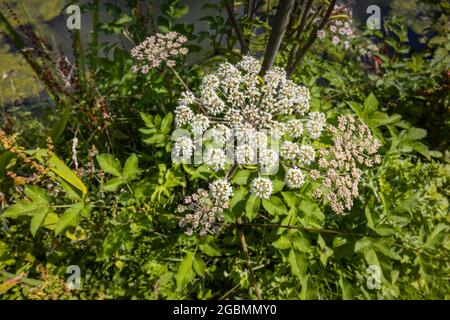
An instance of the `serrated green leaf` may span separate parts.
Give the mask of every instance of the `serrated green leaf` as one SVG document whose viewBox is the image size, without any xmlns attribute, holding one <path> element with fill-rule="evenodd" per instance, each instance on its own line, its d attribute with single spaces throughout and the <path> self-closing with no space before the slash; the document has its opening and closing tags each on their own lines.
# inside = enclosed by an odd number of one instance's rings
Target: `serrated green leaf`
<svg viewBox="0 0 450 320">
<path fill-rule="evenodd" d="M 40 228 L 44 221 L 48 212 L 49 212 L 49 208 L 47 206 L 36 211 L 35 212 L 31 220 L 30 229 L 31 232 L 33 236 L 35 236 L 38 229 Z"/>
<path fill-rule="evenodd" d="M 195 272 L 199 275 L 203 277 L 205 274 L 206 265 L 202 258 L 195 256 L 193 264 L 193 268 Z"/>
<path fill-rule="evenodd" d="M 170 111 L 163 119 L 161 123 L 161 125 L 160 129 L 162 133 L 167 134 L 170 132 L 173 119 L 173 115 Z"/>
<path fill-rule="evenodd" d="M 251 221 L 257 217 L 259 210 L 261 202 L 261 200 L 253 195 L 250 195 L 246 203 L 246 215 L 250 222 Z"/>
<path fill-rule="evenodd" d="M 282 235 L 279 239 L 273 242 L 272 243 L 273 246 L 278 249 L 282 250 L 290 248 L 292 248 L 291 240 L 283 236 Z"/>
<path fill-rule="evenodd" d="M 265 210 L 270 214 L 274 215 L 278 215 L 287 214 L 288 211 L 282 200 L 279 197 L 275 196 L 271 196 L 268 200 L 264 199 L 262 200 L 262 204 Z"/>
<path fill-rule="evenodd" d="M 122 172 L 120 161 L 116 159 L 113 155 L 109 154 L 101 154 L 96 156 L 96 158 L 102 170 L 106 173 L 108 173 L 118 177 L 121 176 Z"/>
<path fill-rule="evenodd" d="M 55 231 L 55 235 L 59 235 L 69 227 L 74 226 L 76 226 L 80 218 L 82 209 L 83 209 L 83 203 L 77 203 L 65 210 L 64 214 L 59 219 L 55 226 L 54 233 Z"/>
<path fill-rule="evenodd" d="M 117 191 L 119 187 L 126 183 L 126 182 L 123 177 L 119 177 L 108 180 L 103 186 L 103 188 L 105 191 L 112 192 Z"/>
<path fill-rule="evenodd" d="M 42 203 L 34 202 L 29 202 L 25 200 L 22 200 L 7 208 L 3 214 L 4 217 L 15 219 L 19 217 L 24 215 L 28 216 L 32 216 L 37 212 L 43 209 L 47 209 L 47 205 Z"/>
<path fill-rule="evenodd" d="M 191 282 L 195 277 L 195 273 L 193 269 L 194 257 L 194 253 L 190 252 L 187 252 L 187 254 L 181 263 L 178 269 L 176 276 L 176 280 L 177 290 L 178 290 L 182 289 L 185 285 Z"/>
<path fill-rule="evenodd" d="M 306 258 L 303 253 L 298 253 L 291 249 L 289 253 L 288 260 L 289 266 L 290 264 L 292 274 L 297 277 L 302 281 L 303 281 L 306 275 L 307 269 L 307 262 Z"/>
<path fill-rule="evenodd" d="M 200 250 L 207 255 L 213 257 L 221 256 L 220 250 L 216 244 L 212 241 L 210 242 L 203 243 L 199 245 Z"/>
<path fill-rule="evenodd" d="M 136 154 L 132 154 L 126 161 L 124 165 L 123 174 L 124 177 L 126 181 L 130 181 L 135 179 L 138 175 L 140 172 L 138 164 L 138 158 Z"/>
<path fill-rule="evenodd" d="M 50 199 L 46 191 L 46 190 L 36 186 L 30 186 L 26 185 L 24 190 L 25 194 L 34 202 L 41 203 L 47 205 L 51 204 L 50 203 Z"/>
</svg>

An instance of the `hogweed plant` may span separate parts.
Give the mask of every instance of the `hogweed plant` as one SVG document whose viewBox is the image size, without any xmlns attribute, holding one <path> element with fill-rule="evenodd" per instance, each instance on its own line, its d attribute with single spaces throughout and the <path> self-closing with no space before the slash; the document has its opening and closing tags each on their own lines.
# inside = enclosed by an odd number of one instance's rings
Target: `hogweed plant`
<svg viewBox="0 0 450 320">
<path fill-rule="evenodd" d="M 237 167 L 254 168 L 259 174 L 249 182 L 250 194 L 261 200 L 269 200 L 274 190 L 273 179 L 280 169 L 284 174 L 284 188 L 294 190 L 302 188 L 309 181 L 317 185 L 312 194 L 314 198 L 327 202 L 335 213 L 342 214 L 351 209 L 354 198 L 358 196 L 358 187 L 362 174 L 361 167 L 370 167 L 381 161 L 377 152 L 380 144 L 363 122 L 348 115 L 338 117 L 337 127 L 327 123 L 326 114 L 310 110 L 310 96 L 308 88 L 297 84 L 287 78 L 284 69 L 275 67 L 260 75 L 261 64 L 252 56 L 245 56 L 236 65 L 226 62 L 219 65 L 216 71 L 203 77 L 198 94 L 190 91 L 183 92 L 175 111 L 175 123 L 177 128 L 173 135 L 174 144 L 172 155 L 174 161 L 194 166 L 204 163 L 221 178 L 211 183 L 208 191 L 202 189 L 184 199 L 184 203 L 178 207 L 178 212 L 187 214 L 180 221 L 180 226 L 186 227 L 186 234 L 191 235 L 198 229 L 200 235 L 215 233 L 222 229 L 218 225 L 223 219 L 223 211 L 227 209 L 233 193 L 232 179 Z M 321 138 L 333 141 L 331 145 L 321 142 Z"/>
</svg>

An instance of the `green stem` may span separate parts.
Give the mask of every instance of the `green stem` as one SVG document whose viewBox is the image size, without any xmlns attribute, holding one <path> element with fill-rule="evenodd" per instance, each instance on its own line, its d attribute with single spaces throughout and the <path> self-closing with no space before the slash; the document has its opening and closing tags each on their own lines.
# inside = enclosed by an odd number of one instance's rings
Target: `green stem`
<svg viewBox="0 0 450 320">
<path fill-rule="evenodd" d="M 245 236 L 242 230 L 239 226 L 243 224 L 241 218 L 237 218 L 237 223 L 236 225 L 238 234 L 241 244 L 242 249 L 246 262 L 247 268 L 249 272 L 250 278 L 258 300 L 262 300 L 261 292 L 258 284 L 255 277 L 252 267 L 252 265 Z"/>
</svg>

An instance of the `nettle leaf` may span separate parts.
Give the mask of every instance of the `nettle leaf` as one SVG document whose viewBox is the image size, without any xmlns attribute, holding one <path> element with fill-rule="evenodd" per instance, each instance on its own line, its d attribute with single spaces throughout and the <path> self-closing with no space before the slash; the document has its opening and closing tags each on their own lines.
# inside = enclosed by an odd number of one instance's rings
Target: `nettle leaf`
<svg viewBox="0 0 450 320">
<path fill-rule="evenodd" d="M 343 300 L 354 300 L 353 289 L 346 279 L 345 281 L 344 276 L 340 275 L 339 281 L 339 285 L 341 289 L 342 293 L 342 296 Z"/>
<path fill-rule="evenodd" d="M 84 194 L 87 193 L 87 188 L 74 172 L 61 160 L 55 155 L 52 155 L 49 160 L 48 162 L 49 162 L 50 169 L 60 177 L 73 186 L 79 190 Z"/>
<path fill-rule="evenodd" d="M 401 260 L 401 258 L 399 254 L 392 249 L 392 244 L 387 241 L 388 240 L 382 239 L 378 239 L 372 244 L 374 244 L 374 248 L 379 252 L 390 258 L 394 260 Z"/>
<path fill-rule="evenodd" d="M 300 205 L 301 201 L 300 197 L 299 197 L 294 193 L 290 191 L 286 192 L 283 192 L 281 193 L 285 201 L 290 208 L 296 208 Z"/>
<path fill-rule="evenodd" d="M 101 154 L 96 156 L 96 158 L 102 170 L 107 173 L 111 174 L 118 177 L 121 176 L 122 169 L 121 166 L 120 161 L 116 159 L 113 155 L 109 154 Z"/>
<path fill-rule="evenodd" d="M 313 300 L 317 299 L 317 293 L 314 289 L 310 274 L 308 274 L 301 280 L 301 284 L 302 288 L 300 294 L 300 299 L 303 300 Z"/>
<path fill-rule="evenodd" d="M 192 252 L 187 252 L 187 254 L 181 263 L 178 269 L 178 271 L 176 275 L 176 279 L 177 289 L 178 290 L 182 289 L 185 285 L 191 282 L 195 277 L 195 272 L 193 268 L 194 260 L 194 253 Z"/>
<path fill-rule="evenodd" d="M 124 165 L 123 174 L 125 180 L 130 181 L 136 179 L 140 172 L 138 164 L 138 158 L 136 154 L 132 154 L 126 161 Z"/>
<path fill-rule="evenodd" d="M 264 199 L 262 200 L 262 204 L 264 208 L 269 214 L 276 215 L 281 215 L 289 213 L 284 203 L 279 197 L 275 196 L 271 196 L 268 200 Z"/>
<path fill-rule="evenodd" d="M 372 247 L 372 243 L 373 239 L 369 237 L 363 237 L 355 243 L 355 249 L 354 247 L 355 252 L 363 252 L 370 249 Z"/>
<path fill-rule="evenodd" d="M 251 221 L 255 218 L 257 217 L 261 203 L 261 200 L 255 196 L 254 195 L 250 195 L 246 203 L 246 207 L 245 207 L 247 219 L 248 217 L 249 221 Z"/>
<path fill-rule="evenodd" d="M 321 228 L 325 219 L 325 215 L 314 200 L 307 198 L 301 199 L 301 203 L 298 208 L 299 216 L 299 220 L 304 227 L 313 228 Z"/>
<path fill-rule="evenodd" d="M 81 216 L 81 212 L 83 208 L 83 203 L 77 203 L 65 210 L 64 214 L 60 217 L 56 225 L 54 230 L 56 236 L 60 234 L 66 229 L 69 227 L 73 227 L 76 226 Z"/>
</svg>

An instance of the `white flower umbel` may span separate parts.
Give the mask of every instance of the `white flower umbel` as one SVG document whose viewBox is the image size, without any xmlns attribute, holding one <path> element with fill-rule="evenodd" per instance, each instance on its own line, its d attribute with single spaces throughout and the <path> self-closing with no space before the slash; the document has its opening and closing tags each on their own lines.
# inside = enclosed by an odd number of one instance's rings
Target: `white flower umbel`
<svg viewBox="0 0 450 320">
<path fill-rule="evenodd" d="M 256 162 L 256 156 L 257 156 L 256 152 L 257 150 L 255 145 L 244 144 L 239 146 L 238 146 L 235 153 L 236 159 L 237 164 L 255 164 Z"/>
<path fill-rule="evenodd" d="M 192 129 L 194 133 L 201 134 L 208 129 L 208 128 L 210 124 L 209 118 L 207 116 L 200 114 L 196 114 L 192 119 L 191 123 Z"/>
<path fill-rule="evenodd" d="M 184 125 L 189 124 L 192 119 L 193 119 L 194 115 L 193 111 L 188 107 L 185 105 L 179 105 L 175 110 L 175 124 L 178 128 Z"/>
<path fill-rule="evenodd" d="M 294 160 L 298 158 L 299 157 L 300 149 L 299 145 L 293 142 L 288 141 L 284 141 L 281 145 L 281 157 L 287 160 Z"/>
<path fill-rule="evenodd" d="M 264 149 L 259 151 L 259 162 L 262 166 L 267 167 L 271 167 L 278 164 L 278 154 L 275 150 L 269 149 Z"/>
<path fill-rule="evenodd" d="M 317 139 L 321 136 L 322 132 L 323 131 L 326 124 L 326 117 L 324 113 L 318 112 L 310 112 L 309 115 L 309 119 L 307 123 L 306 124 L 306 129 L 311 138 L 316 139 Z"/>
<path fill-rule="evenodd" d="M 179 101 L 180 104 L 191 105 L 195 103 L 195 97 L 193 93 L 189 91 L 186 91 L 182 93 L 182 97 Z"/>
<path fill-rule="evenodd" d="M 139 61 L 144 62 L 140 65 L 134 65 L 132 69 L 135 72 L 140 72 L 144 74 L 148 73 L 150 69 L 158 67 L 163 61 L 170 67 L 174 67 L 175 62 L 172 58 L 178 55 L 185 55 L 188 53 L 188 49 L 181 46 L 188 40 L 185 36 L 180 35 L 175 32 L 169 32 L 164 34 L 158 33 L 147 38 L 141 43 L 132 49 L 131 52 L 132 57 Z"/>
<path fill-rule="evenodd" d="M 189 159 L 192 157 L 194 146 L 192 141 L 189 137 L 183 136 L 181 137 L 180 137 L 175 141 L 173 151 L 174 149 L 175 156 L 179 157 L 181 156 L 184 160 Z"/>
<path fill-rule="evenodd" d="M 253 178 L 250 189 L 251 193 L 255 196 L 262 199 L 269 199 L 273 190 L 272 181 L 268 178 L 259 177 L 254 179 Z"/>
<path fill-rule="evenodd" d="M 291 119 L 293 120 L 289 120 L 286 125 L 287 132 L 291 138 L 298 138 L 302 136 L 303 132 L 303 125 L 301 120 L 297 119 Z"/>
<path fill-rule="evenodd" d="M 229 199 L 232 195 L 233 190 L 230 184 L 227 180 L 223 179 L 219 179 L 209 184 L 210 193 L 212 197 L 213 198 L 220 202 L 224 202 L 229 200 Z"/>
<path fill-rule="evenodd" d="M 300 145 L 298 156 L 300 162 L 305 165 L 310 165 L 315 159 L 315 151 L 313 147 L 311 146 L 306 145 L 302 145 L 301 147 Z"/>
<path fill-rule="evenodd" d="M 296 168 L 289 168 L 286 173 L 285 179 L 287 186 L 291 189 L 295 189 L 299 188 L 303 185 L 305 181 L 305 177 L 303 173 L 300 169 Z"/>
<path fill-rule="evenodd" d="M 246 72 L 253 74 L 258 74 L 261 68 L 261 66 L 260 62 L 253 57 L 247 55 L 242 57 L 242 59 L 237 65 L 238 68 Z"/>
<path fill-rule="evenodd" d="M 224 169 L 226 162 L 226 158 L 225 151 L 220 148 L 216 148 L 210 147 L 205 150 L 204 155 L 204 160 L 207 165 L 211 167 L 214 171 L 218 171 Z"/>
</svg>

